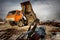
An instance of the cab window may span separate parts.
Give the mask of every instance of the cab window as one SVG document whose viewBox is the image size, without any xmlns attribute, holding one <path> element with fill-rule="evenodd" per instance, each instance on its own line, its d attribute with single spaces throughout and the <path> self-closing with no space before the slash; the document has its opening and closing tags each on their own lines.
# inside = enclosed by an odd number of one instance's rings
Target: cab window
<svg viewBox="0 0 60 40">
<path fill-rule="evenodd" d="M 20 15 L 20 11 L 18 11 L 17 14 Z"/>
<path fill-rule="evenodd" d="M 15 12 L 17 11 L 10 11 L 8 14 L 8 15 L 13 14 L 17 13 Z"/>
</svg>

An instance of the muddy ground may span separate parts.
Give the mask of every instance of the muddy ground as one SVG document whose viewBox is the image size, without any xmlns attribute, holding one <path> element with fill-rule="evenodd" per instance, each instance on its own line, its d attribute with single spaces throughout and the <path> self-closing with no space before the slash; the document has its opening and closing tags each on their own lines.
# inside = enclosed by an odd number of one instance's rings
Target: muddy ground
<svg viewBox="0 0 60 40">
<path fill-rule="evenodd" d="M 2 24 L 4 25 L 0 25 L 0 40 L 15 40 L 23 33 L 27 32 L 27 31 L 29 27 L 29 26 L 30 25 L 21 27 L 15 26 L 11 26 L 8 24 Z M 48 32 L 51 30 L 57 28 L 53 26 L 49 26 L 45 25 L 46 27 L 46 40 L 60 40 L 60 33 L 58 32 L 57 31 L 57 35 L 53 36 L 52 34 L 51 36 L 51 32 Z M 40 24 L 39 26 L 41 26 Z"/>
</svg>

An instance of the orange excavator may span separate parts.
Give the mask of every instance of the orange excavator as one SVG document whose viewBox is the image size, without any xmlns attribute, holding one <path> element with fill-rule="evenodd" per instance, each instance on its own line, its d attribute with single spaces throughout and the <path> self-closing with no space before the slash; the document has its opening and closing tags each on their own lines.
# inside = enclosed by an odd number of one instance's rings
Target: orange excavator
<svg viewBox="0 0 60 40">
<path fill-rule="evenodd" d="M 25 1 L 27 2 L 22 2 L 21 4 L 22 10 L 21 11 L 19 10 L 15 10 L 9 11 L 6 17 L 6 20 L 9 21 L 10 25 L 14 26 L 15 25 L 21 26 L 26 25 L 28 25 L 32 23 L 36 18 L 36 16 L 32 9 L 32 7 L 30 1 Z"/>
<path fill-rule="evenodd" d="M 8 12 L 8 14 L 6 18 L 7 22 L 8 20 L 11 26 L 12 25 L 13 26 L 18 24 L 18 26 L 21 26 L 23 25 L 22 22 L 23 24 L 22 20 L 23 16 L 22 11 L 17 10 L 13 10 L 13 11 Z M 20 25 L 19 24 L 20 21 Z"/>
</svg>

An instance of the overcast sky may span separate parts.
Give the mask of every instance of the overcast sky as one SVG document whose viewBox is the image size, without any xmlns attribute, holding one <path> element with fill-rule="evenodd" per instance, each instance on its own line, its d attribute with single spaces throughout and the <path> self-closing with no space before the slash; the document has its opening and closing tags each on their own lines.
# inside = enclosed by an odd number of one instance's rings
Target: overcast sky
<svg viewBox="0 0 60 40">
<path fill-rule="evenodd" d="M 43 21 L 50 20 L 54 20 L 52 19 L 59 21 L 60 19 L 60 0 L 30 0 L 31 3 L 34 11 L 39 19 Z M 22 9 L 20 3 L 28 0 L 0 0 L 0 16 L 1 18 L 5 18 L 8 12 L 12 10 L 21 10 Z"/>
</svg>

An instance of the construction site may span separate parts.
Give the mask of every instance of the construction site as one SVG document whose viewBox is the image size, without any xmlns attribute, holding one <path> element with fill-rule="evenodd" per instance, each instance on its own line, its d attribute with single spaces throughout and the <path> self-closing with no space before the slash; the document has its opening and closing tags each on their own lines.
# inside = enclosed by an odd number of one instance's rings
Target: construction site
<svg viewBox="0 0 60 40">
<path fill-rule="evenodd" d="M 40 21 L 40 20 L 36 15 L 36 14 L 33 9 L 31 4 L 30 1 L 27 1 L 20 3 L 22 10 L 13 10 L 9 11 L 7 15 L 5 20 L 1 20 L 0 18 L 1 22 L 0 20 L 0 40 L 60 40 L 60 22 L 57 22 L 53 20 L 52 21 L 48 20 L 46 22 Z"/>
</svg>

